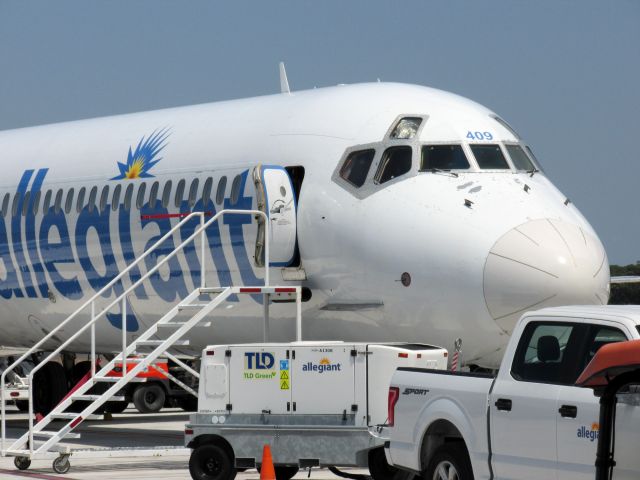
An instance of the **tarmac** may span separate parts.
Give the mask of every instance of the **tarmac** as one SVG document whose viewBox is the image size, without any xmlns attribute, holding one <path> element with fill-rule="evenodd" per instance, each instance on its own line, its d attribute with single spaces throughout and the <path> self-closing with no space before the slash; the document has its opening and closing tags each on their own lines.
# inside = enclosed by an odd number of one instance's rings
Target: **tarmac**
<svg viewBox="0 0 640 480">
<path fill-rule="evenodd" d="M 92 458 L 86 452 L 82 458 L 70 456 L 71 467 L 68 473 L 61 475 L 54 472 L 51 460 L 34 460 L 28 470 L 20 471 L 14 465 L 14 457 L 0 457 L 0 480 L 15 480 L 28 478 L 46 480 L 62 479 L 71 480 L 125 480 L 164 480 L 191 479 L 188 469 L 189 451 L 184 449 L 183 440 L 184 426 L 190 414 L 178 409 L 165 409 L 157 414 L 140 414 L 132 407 L 121 414 L 114 414 L 111 420 L 99 419 L 86 421 L 73 431 L 81 434 L 81 439 L 65 441 L 63 445 L 76 449 L 96 449 L 123 448 L 127 450 L 127 458 L 107 458 L 103 449 L 102 457 Z M 7 430 L 9 438 L 16 438 L 27 430 L 27 415 L 19 413 L 14 407 L 7 407 Z M 313 480 L 335 480 L 339 478 L 326 469 L 312 469 L 310 473 L 302 470 L 293 478 L 299 480 L 309 478 Z M 253 469 L 236 475 L 237 480 L 259 480 L 259 473 Z M 156 455 L 136 456 L 135 449 L 156 449 Z M 350 473 L 368 474 L 368 470 L 356 469 L 344 469 Z"/>
</svg>

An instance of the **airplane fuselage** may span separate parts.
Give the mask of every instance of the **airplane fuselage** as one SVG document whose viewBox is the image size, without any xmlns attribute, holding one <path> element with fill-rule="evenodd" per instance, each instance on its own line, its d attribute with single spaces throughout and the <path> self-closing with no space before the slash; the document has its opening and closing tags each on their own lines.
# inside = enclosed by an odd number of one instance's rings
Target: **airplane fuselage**
<svg viewBox="0 0 640 480">
<path fill-rule="evenodd" d="M 484 107 L 453 94 L 418 86 L 391 84 L 362 84 L 126 115 L 0 132 L 0 153 L 4 168 L 0 189 L 0 311 L 1 345 L 31 346 L 101 288 L 189 212 L 259 208 L 253 174 L 258 164 L 287 168 L 295 186 L 295 249 L 289 259 L 270 268 L 271 284 L 301 285 L 311 290 L 312 297 L 302 305 L 304 339 L 429 342 L 451 348 L 456 337 L 462 338 L 465 362 L 495 366 L 519 315 L 530 308 L 571 303 L 607 303 L 609 275 L 606 254 L 595 232 L 573 204 L 565 198 L 542 172 L 524 168 L 517 147 L 534 167 L 538 166 L 521 139 Z M 255 263 L 257 224 L 252 215 L 232 215 L 206 231 L 206 285 L 261 285 L 265 270 Z M 127 331 L 132 338 L 200 284 L 199 248 L 196 244 L 181 253 L 128 297 Z M 216 312 L 211 329 L 196 329 L 190 338 L 192 353 L 211 343 L 262 341 L 261 297 L 235 299 Z M 104 353 L 119 349 L 123 319 L 117 307 L 98 325 L 98 348 Z M 294 335 L 294 311 L 288 304 L 271 305 L 271 340 L 292 340 Z M 469 162 L 445 169 L 425 167 L 426 148 L 452 148 Z M 163 256 L 153 256 L 97 301 L 104 307 Z M 403 118 L 421 119 L 413 137 L 395 138 L 393 130 Z M 165 254 L 191 234 L 198 224 L 195 220 L 167 243 Z M 307 279 L 295 281 L 283 279 L 283 267 L 303 269 Z M 349 164 L 360 153 L 369 166 L 358 178 Z M 82 315 L 56 339 L 68 338 L 89 317 Z M 405 158 L 395 177 L 384 168 L 405 151 Z M 87 352 L 89 336 L 73 344 L 73 351 Z M 506 164 L 497 164 L 491 149 L 502 151 Z"/>
</svg>

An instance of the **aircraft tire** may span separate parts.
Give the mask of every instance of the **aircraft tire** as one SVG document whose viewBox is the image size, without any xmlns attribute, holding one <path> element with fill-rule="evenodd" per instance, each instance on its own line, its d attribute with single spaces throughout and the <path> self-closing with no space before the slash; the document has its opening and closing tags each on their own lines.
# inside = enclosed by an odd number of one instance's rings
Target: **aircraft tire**
<svg viewBox="0 0 640 480">
<path fill-rule="evenodd" d="M 144 383 L 137 386 L 133 394 L 133 402 L 137 410 L 141 413 L 155 413 L 161 410 L 164 405 L 166 397 L 165 391 L 163 387 L 156 383 Z"/>
<path fill-rule="evenodd" d="M 68 393 L 67 381 L 64 369 L 62 365 L 56 362 L 47 362 L 34 376 L 33 394 L 34 396 L 34 413 L 48 414 L 64 397 Z"/>
<path fill-rule="evenodd" d="M 17 407 L 19 411 L 23 413 L 28 411 L 29 407 L 29 403 L 28 400 L 16 400 L 15 402 L 15 406 Z"/>
</svg>

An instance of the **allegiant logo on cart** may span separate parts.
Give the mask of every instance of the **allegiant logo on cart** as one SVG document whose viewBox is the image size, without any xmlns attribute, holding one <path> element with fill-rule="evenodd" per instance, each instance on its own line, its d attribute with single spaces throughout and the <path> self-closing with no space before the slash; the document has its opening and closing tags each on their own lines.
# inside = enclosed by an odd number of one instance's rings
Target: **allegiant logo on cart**
<svg viewBox="0 0 640 480">
<path fill-rule="evenodd" d="M 245 370 L 268 370 L 273 368 L 275 363 L 274 354 L 267 352 L 245 352 Z"/>
<path fill-rule="evenodd" d="M 577 437 L 586 439 L 593 442 L 599 438 L 599 423 L 593 423 L 590 429 L 585 426 L 581 426 L 577 431 Z"/>
<path fill-rule="evenodd" d="M 302 372 L 314 372 L 321 373 L 335 371 L 341 371 L 341 363 L 331 364 L 330 360 L 326 357 L 324 357 L 316 364 L 312 362 L 308 362 L 302 366 Z"/>
</svg>

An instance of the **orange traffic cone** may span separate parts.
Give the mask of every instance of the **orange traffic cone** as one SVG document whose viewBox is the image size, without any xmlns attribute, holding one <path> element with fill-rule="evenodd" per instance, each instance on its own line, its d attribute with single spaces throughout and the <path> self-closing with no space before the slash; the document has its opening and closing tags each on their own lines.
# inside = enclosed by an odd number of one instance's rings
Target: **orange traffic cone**
<svg viewBox="0 0 640 480">
<path fill-rule="evenodd" d="M 270 447 L 268 444 L 264 444 L 263 453 L 261 468 L 260 473 L 260 480 L 276 480 L 275 471 L 272 458 Z"/>
</svg>

